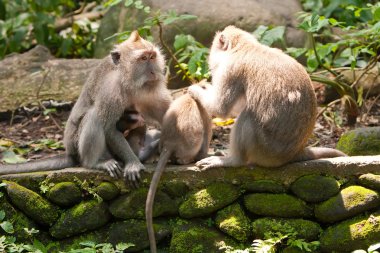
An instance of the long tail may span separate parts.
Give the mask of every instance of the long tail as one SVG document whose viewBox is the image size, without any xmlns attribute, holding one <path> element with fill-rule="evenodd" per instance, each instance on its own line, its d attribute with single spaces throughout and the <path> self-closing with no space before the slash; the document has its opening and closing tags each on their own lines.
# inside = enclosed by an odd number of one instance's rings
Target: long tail
<svg viewBox="0 0 380 253">
<path fill-rule="evenodd" d="M 342 157 L 347 156 L 346 154 L 338 150 L 330 148 L 320 147 L 306 147 L 303 151 L 294 158 L 293 161 L 301 161 L 312 160 L 316 159 L 325 158 Z"/>
<path fill-rule="evenodd" d="M 46 159 L 33 161 L 31 162 L 16 164 L 0 165 L 0 175 L 20 173 L 34 172 L 39 171 L 47 171 L 64 169 L 64 168 L 77 166 L 79 164 L 72 157 L 65 154 L 61 154 L 63 155 L 59 155 Z"/>
<path fill-rule="evenodd" d="M 147 197 L 145 211 L 146 215 L 147 227 L 148 234 L 150 245 L 150 252 L 152 253 L 156 253 L 157 251 L 156 243 L 153 225 L 153 204 L 159 181 L 172 152 L 170 150 L 164 149 L 160 156 L 156 169 L 152 178 L 150 186 Z"/>
</svg>

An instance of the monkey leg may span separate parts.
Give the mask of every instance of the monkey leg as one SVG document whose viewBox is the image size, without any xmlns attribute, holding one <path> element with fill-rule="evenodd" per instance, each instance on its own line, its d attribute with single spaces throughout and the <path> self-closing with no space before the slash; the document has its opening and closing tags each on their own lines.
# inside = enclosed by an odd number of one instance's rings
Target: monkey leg
<svg viewBox="0 0 380 253">
<path fill-rule="evenodd" d="M 109 153 L 106 146 L 104 130 L 102 129 L 102 125 L 93 109 L 90 109 L 82 121 L 81 128 L 80 134 L 79 132 L 78 150 L 82 166 L 92 169 L 96 169 L 106 171 L 113 177 L 122 177 L 122 170 L 120 165 Z"/>
</svg>

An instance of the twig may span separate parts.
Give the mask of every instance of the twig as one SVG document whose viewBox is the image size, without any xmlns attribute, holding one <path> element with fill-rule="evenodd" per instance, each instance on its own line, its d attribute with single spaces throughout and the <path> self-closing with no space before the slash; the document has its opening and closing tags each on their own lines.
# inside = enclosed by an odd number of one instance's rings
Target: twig
<svg viewBox="0 0 380 253">
<path fill-rule="evenodd" d="M 337 99 L 333 101 L 328 104 L 319 112 L 318 111 L 317 118 L 318 118 L 329 108 L 333 106 L 335 104 L 336 104 L 341 101 L 341 99 Z"/>
<path fill-rule="evenodd" d="M 81 19 L 87 19 L 92 20 L 101 19 L 99 18 L 103 17 L 104 13 L 103 11 L 98 11 L 100 12 L 94 12 L 84 13 L 76 15 L 69 17 L 56 20 L 54 27 L 56 31 L 60 31 L 66 28 L 71 26 L 73 23 L 74 22 Z"/>
<path fill-rule="evenodd" d="M 355 87 L 357 84 L 365 74 L 375 66 L 380 59 L 380 55 L 379 54 L 376 58 L 372 58 L 372 59 L 363 70 L 363 71 L 359 76 L 351 85 L 351 87 Z"/>
<path fill-rule="evenodd" d="M 334 76 L 338 76 L 338 73 L 327 67 L 323 64 L 322 63 L 320 58 L 316 49 L 316 44 L 314 36 L 312 34 L 308 35 L 311 36 L 311 41 L 314 53 L 316 57 L 316 59 L 319 65 L 327 71 L 334 75 Z"/>
</svg>

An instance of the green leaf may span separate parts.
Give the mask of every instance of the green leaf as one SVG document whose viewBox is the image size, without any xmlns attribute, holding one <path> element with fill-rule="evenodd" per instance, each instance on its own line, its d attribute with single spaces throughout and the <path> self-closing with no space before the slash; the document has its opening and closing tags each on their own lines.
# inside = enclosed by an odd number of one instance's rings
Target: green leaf
<svg viewBox="0 0 380 253">
<path fill-rule="evenodd" d="M 376 21 L 380 21 L 380 7 L 379 7 L 374 11 L 373 15 L 373 19 Z"/>
<path fill-rule="evenodd" d="M 369 249 L 368 247 L 368 252 L 370 252 L 380 249 L 380 243 L 377 243 L 375 244 L 370 245 Z"/>
<path fill-rule="evenodd" d="M 80 245 L 89 247 L 93 247 L 92 248 L 96 246 L 96 243 L 92 241 L 83 241 L 85 242 L 81 242 Z"/>
<path fill-rule="evenodd" d="M 106 7 L 108 7 L 113 6 L 118 4 L 123 0 L 111 0 L 107 1 L 104 5 Z"/>
<path fill-rule="evenodd" d="M 14 229 L 12 223 L 11 223 L 8 221 L 4 221 L 0 223 L 0 227 L 7 233 L 12 234 L 10 233 L 14 233 Z"/>
<path fill-rule="evenodd" d="M 116 250 L 124 251 L 125 250 L 136 245 L 132 244 L 133 243 L 118 243 L 116 246 Z"/>
<path fill-rule="evenodd" d="M 260 40 L 260 42 L 266 45 L 271 46 L 274 42 L 279 41 L 283 41 L 284 39 L 285 27 L 283 26 L 279 26 L 272 29 L 265 31 Z"/>
<path fill-rule="evenodd" d="M 2 221 L 5 217 L 5 211 L 1 210 L 0 211 L 0 221 Z"/>
<path fill-rule="evenodd" d="M 127 7 L 128 7 L 132 5 L 133 4 L 133 0 L 126 0 L 124 4 L 126 8 Z"/>
<path fill-rule="evenodd" d="M 260 40 L 264 33 L 269 29 L 268 26 L 260 25 L 259 25 L 252 34 L 259 40 Z"/>
<path fill-rule="evenodd" d="M 187 36 L 184 34 L 178 34 L 180 35 L 176 35 L 175 38 L 174 44 L 173 44 L 175 51 L 177 51 L 182 48 L 186 47 L 186 46 L 188 43 L 188 36 Z"/>
<path fill-rule="evenodd" d="M 44 244 L 43 244 L 38 240 L 35 239 L 33 242 L 33 244 L 34 248 L 38 250 L 42 253 L 48 253 L 48 251 Z"/>
<path fill-rule="evenodd" d="M 2 157 L 1 161 L 6 162 L 4 163 L 14 164 L 19 163 L 26 162 L 26 159 L 21 156 L 17 155 L 12 151 L 9 150 L 2 153 Z"/>
<path fill-rule="evenodd" d="M 295 58 L 297 58 L 306 53 L 307 49 L 303 48 L 297 48 L 291 47 L 286 49 L 286 53 Z"/>
</svg>

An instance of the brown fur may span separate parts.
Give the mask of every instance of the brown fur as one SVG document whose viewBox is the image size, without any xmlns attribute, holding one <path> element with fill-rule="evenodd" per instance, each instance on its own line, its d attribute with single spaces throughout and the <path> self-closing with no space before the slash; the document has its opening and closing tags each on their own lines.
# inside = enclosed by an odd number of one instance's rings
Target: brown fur
<svg viewBox="0 0 380 253">
<path fill-rule="evenodd" d="M 325 157 L 344 156 L 342 152 L 332 149 L 317 149 L 305 148 L 308 138 L 312 133 L 316 118 L 316 100 L 313 88 L 309 77 L 303 66 L 295 60 L 278 49 L 271 48 L 261 44 L 250 34 L 233 26 L 228 26 L 223 31 L 216 34 L 211 49 L 209 62 L 212 73 L 212 84 L 206 91 L 195 86 L 190 87 L 189 94 L 203 105 L 210 114 L 221 117 L 226 117 L 232 114 L 232 109 L 241 111 L 232 130 L 230 141 L 230 154 L 226 157 L 209 157 L 197 163 L 197 165 L 206 168 L 224 166 L 258 165 L 266 167 L 277 167 L 292 161 L 310 159 L 321 156 Z"/>
</svg>

